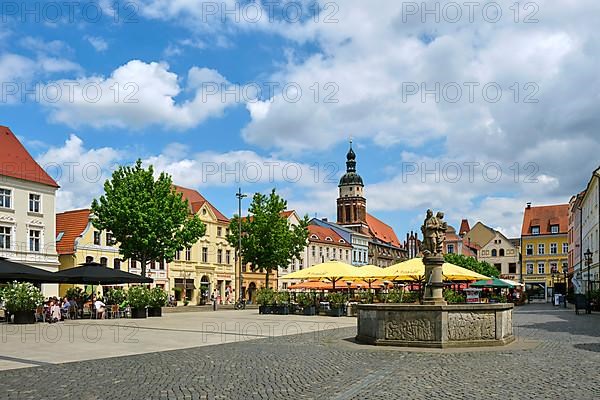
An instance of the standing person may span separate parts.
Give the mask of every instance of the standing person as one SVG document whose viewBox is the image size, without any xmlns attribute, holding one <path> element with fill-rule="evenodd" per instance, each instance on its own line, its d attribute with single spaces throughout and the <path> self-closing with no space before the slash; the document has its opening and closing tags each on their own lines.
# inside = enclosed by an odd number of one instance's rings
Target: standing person
<svg viewBox="0 0 600 400">
<path fill-rule="evenodd" d="M 225 290 L 225 300 L 226 304 L 229 304 L 230 302 L 230 288 L 228 285 Z"/>
<path fill-rule="evenodd" d="M 211 298 L 211 300 L 213 304 L 213 311 L 215 311 L 217 310 L 218 296 L 218 291 L 215 289 L 214 288 Z"/>
</svg>

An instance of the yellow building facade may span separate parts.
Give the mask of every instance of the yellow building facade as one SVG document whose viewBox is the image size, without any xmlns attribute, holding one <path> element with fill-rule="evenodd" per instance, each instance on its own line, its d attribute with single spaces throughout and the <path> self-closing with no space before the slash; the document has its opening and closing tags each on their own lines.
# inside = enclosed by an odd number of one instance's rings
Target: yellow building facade
<svg viewBox="0 0 600 400">
<path fill-rule="evenodd" d="M 175 189 L 189 202 L 190 212 L 198 216 L 206 226 L 206 233 L 194 245 L 177 253 L 175 259 L 169 266 L 169 284 L 180 305 L 183 301 L 184 292 L 190 304 L 208 304 L 212 293 L 216 288 L 222 303 L 234 302 L 235 296 L 235 249 L 228 244 L 227 237 L 229 230 L 229 220 L 197 191 L 192 189 L 176 186 Z"/>
<path fill-rule="evenodd" d="M 564 293 L 566 287 L 565 272 L 568 268 L 568 204 L 563 205 L 536 207 L 528 206 L 525 210 L 521 239 L 522 265 L 522 279 L 531 301 L 550 301 L 554 293 Z"/>
<path fill-rule="evenodd" d="M 90 219 L 91 211 L 87 209 L 65 211 L 56 215 L 57 236 L 56 241 L 56 246 L 59 256 L 60 270 L 72 268 L 87 262 L 96 262 L 108 267 L 139 274 L 141 273 L 140 262 L 124 261 L 120 255 L 118 245 L 113 239 L 110 233 L 105 231 L 100 231 L 93 227 Z M 156 263 L 147 267 L 147 276 L 155 280 L 153 285 L 168 290 L 167 268 L 166 263 Z M 59 292 L 61 296 L 65 295 L 67 289 L 77 285 L 61 284 Z"/>
</svg>

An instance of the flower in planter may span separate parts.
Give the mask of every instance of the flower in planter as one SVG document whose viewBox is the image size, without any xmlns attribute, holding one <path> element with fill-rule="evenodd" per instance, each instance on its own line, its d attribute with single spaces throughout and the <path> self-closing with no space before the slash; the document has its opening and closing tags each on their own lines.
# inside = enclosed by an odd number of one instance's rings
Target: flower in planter
<svg viewBox="0 0 600 400">
<path fill-rule="evenodd" d="M 6 304 L 6 309 L 10 312 L 29 311 L 33 310 L 42 305 L 44 299 L 40 289 L 30 283 L 26 282 L 21 283 L 17 282 L 14 282 L 9 284 L 4 288 L 2 296 Z"/>
<path fill-rule="evenodd" d="M 129 304 L 131 308 L 136 309 L 144 308 L 148 306 L 149 302 L 149 290 L 144 286 L 132 286 L 127 292 L 127 299 Z"/>
<path fill-rule="evenodd" d="M 168 296 L 166 292 L 158 287 L 156 287 L 148 291 L 148 306 L 151 308 L 158 308 L 163 307 L 167 305 Z"/>
</svg>

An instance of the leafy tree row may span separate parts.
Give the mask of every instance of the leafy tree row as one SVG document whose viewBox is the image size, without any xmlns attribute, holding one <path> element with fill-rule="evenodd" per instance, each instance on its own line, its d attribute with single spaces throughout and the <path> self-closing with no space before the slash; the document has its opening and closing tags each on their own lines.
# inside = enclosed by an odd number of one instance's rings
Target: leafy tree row
<svg viewBox="0 0 600 400">
<path fill-rule="evenodd" d="M 445 261 L 459 266 L 470 270 L 489 277 L 497 277 L 501 274 L 496 267 L 487 262 L 483 261 L 479 261 L 474 258 L 458 254 L 445 254 L 444 257 Z"/>
</svg>

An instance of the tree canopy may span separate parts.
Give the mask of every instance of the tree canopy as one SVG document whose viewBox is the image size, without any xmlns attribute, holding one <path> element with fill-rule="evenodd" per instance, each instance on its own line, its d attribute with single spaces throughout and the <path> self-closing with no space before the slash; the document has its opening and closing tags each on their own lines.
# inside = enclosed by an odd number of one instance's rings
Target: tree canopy
<svg viewBox="0 0 600 400">
<path fill-rule="evenodd" d="M 496 267 L 487 262 L 483 261 L 479 261 L 472 257 L 456 254 L 445 254 L 444 257 L 445 261 L 459 266 L 481 274 L 490 277 L 497 277 L 501 274 Z"/>
<path fill-rule="evenodd" d="M 139 159 L 134 166 L 120 166 L 104 184 L 104 195 L 92 201 L 93 224 L 97 229 L 110 231 L 119 246 L 124 259 L 132 259 L 141 262 L 142 276 L 146 276 L 146 267 L 149 262 L 164 260 L 168 263 L 172 261 L 176 252 L 190 246 L 205 234 L 206 227 L 197 216 L 191 215 L 188 202 L 182 198 L 182 194 L 176 192 L 173 186 L 171 177 L 163 171 L 155 180 L 153 167 L 143 168 Z"/>
<path fill-rule="evenodd" d="M 274 188 L 268 196 L 257 192 L 254 196 L 248 211 L 250 217 L 241 219 L 241 236 L 242 246 L 241 255 L 243 263 L 250 263 L 253 271 L 260 271 L 265 273 L 265 286 L 269 288 L 269 275 L 272 271 L 289 264 L 292 259 L 298 259 L 307 244 L 308 234 L 308 216 L 304 217 L 298 225 L 291 225 L 283 214 L 287 207 L 287 202 L 278 195 Z M 232 246 L 237 247 L 239 236 L 239 216 L 236 215 L 230 222 L 230 233 L 227 239 Z"/>
</svg>

